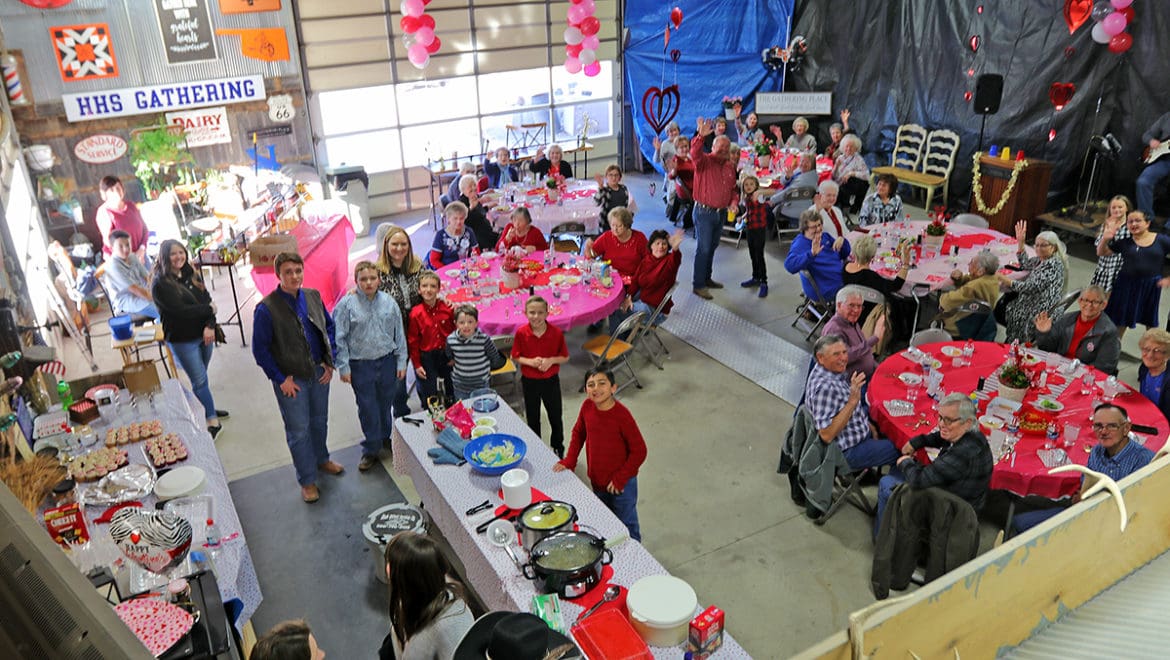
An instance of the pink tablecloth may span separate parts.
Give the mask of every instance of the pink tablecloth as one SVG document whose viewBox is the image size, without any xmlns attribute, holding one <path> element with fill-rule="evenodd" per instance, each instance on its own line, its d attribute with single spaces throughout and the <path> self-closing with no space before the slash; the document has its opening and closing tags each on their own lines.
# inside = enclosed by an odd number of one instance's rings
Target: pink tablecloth
<svg viewBox="0 0 1170 660">
<path fill-rule="evenodd" d="M 482 260 L 475 258 L 465 260 L 470 274 L 479 274 L 472 280 L 475 286 L 464 286 L 459 281 L 459 274 L 464 265 L 463 261 L 453 263 L 437 271 L 443 283 L 444 297 L 453 304 L 470 303 L 475 305 L 479 313 L 479 327 L 488 335 L 513 335 L 518 328 L 527 323 L 523 306 L 530 289 L 550 302 L 549 322 L 562 330 L 599 321 L 607 317 L 620 305 L 624 287 L 621 279 L 616 277 L 609 288 L 602 287 L 595 281 L 591 287 L 581 283 L 555 287 L 563 296 L 558 299 L 553 294 L 552 278 L 557 275 L 572 277 L 580 276 L 580 269 L 568 266 L 569 255 L 556 253 L 556 266 L 546 272 L 543 268 L 543 252 L 535 252 L 527 258 L 529 262 L 540 265 L 540 270 L 522 270 L 522 287 L 515 290 L 504 289 L 501 283 L 500 257 Z"/>
<path fill-rule="evenodd" d="M 355 239 L 355 233 L 348 219 L 340 214 L 324 218 L 314 219 L 306 218 L 289 233 L 297 238 L 300 255 L 305 259 L 304 279 L 303 286 L 320 291 L 325 307 L 330 311 L 347 291 L 352 280 L 352 273 L 349 267 L 348 252 Z M 253 267 L 251 276 L 258 290 L 264 295 L 272 292 L 278 284 L 278 279 L 272 267 Z"/>
<path fill-rule="evenodd" d="M 565 222 L 580 222 L 584 224 L 587 234 L 595 235 L 599 233 L 600 207 L 594 202 L 593 197 L 597 191 L 597 186 L 593 181 L 575 180 L 572 184 L 567 186 L 566 193 L 556 202 L 548 203 L 543 194 L 546 189 L 522 184 L 510 184 L 501 191 L 497 207 L 491 209 L 488 214 L 493 226 L 497 232 L 502 230 L 509 221 L 510 208 L 515 205 L 528 208 L 534 224 L 547 237 L 553 228 Z"/>
<path fill-rule="evenodd" d="M 915 415 L 896 417 L 890 415 L 883 402 L 896 399 L 906 400 L 907 387 L 897 377 L 904 372 L 923 374 L 921 366 L 899 353 L 888 358 L 879 365 L 868 388 L 871 415 L 880 432 L 900 447 L 915 435 L 927 432 L 938 423 L 934 403 L 923 392 L 915 403 Z M 1034 495 L 1055 499 L 1070 496 L 1079 490 L 1080 476 L 1077 472 L 1050 475 L 1036 453 L 1046 441 L 1045 435 L 1024 432 L 1017 445 L 1014 464 L 1006 458 L 995 465 L 990 488 L 1006 490 L 1021 496 Z M 1094 388 L 1094 395 L 1081 395 L 1079 383 L 1068 384 L 1064 373 L 1056 367 L 1069 364 L 1066 358 L 1033 349 L 1034 354 L 1042 357 L 1048 373 L 1049 394 L 1065 406 L 1062 411 L 1050 415 L 1061 427 L 1061 438 L 1057 440 L 1058 447 L 1063 440 L 1063 424 L 1075 424 L 1081 428 L 1076 440 L 1066 451 L 1073 462 L 1084 466 L 1090 449 L 1096 442 L 1089 423 L 1094 401 L 1100 398 L 1100 387 Z M 993 342 L 977 342 L 970 366 L 952 367 L 953 358 L 942 353 L 944 346 L 961 347 L 962 342 L 946 342 L 925 345 L 919 348 L 941 361 L 944 391 L 965 393 L 977 390 L 979 377 L 986 377 L 985 391 L 993 394 L 977 403 L 981 415 L 999 385 L 993 375 L 1004 360 L 1008 347 Z M 1129 388 L 1115 400 L 1128 411 L 1132 422 L 1157 428 L 1157 434 L 1138 436 L 1148 448 L 1157 451 L 1165 444 L 1170 425 L 1155 404 L 1133 389 Z M 1033 390 L 1026 397 L 1021 413 L 1034 411 L 1029 404 L 1040 394 Z M 1103 382 L 1108 376 L 1093 369 L 1097 384 Z M 927 423 L 915 428 L 923 415 Z"/>
</svg>

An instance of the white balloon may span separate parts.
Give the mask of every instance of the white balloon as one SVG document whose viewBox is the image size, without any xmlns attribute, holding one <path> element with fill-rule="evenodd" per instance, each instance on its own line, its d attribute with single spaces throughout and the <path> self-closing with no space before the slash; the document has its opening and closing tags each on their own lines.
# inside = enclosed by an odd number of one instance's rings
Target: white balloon
<svg viewBox="0 0 1170 660">
<path fill-rule="evenodd" d="M 1109 43 L 1111 36 L 1105 30 L 1102 23 L 1097 22 L 1092 29 L 1091 36 L 1094 42 L 1101 44 L 1105 44 Z"/>
<path fill-rule="evenodd" d="M 578 58 L 583 65 L 587 66 L 597 61 L 597 59 L 595 51 L 587 49 L 582 49 L 578 57 Z"/>
<path fill-rule="evenodd" d="M 565 42 L 569 45 L 577 45 L 581 43 L 584 38 L 584 36 L 578 27 L 570 27 L 565 30 L 564 35 Z"/>
</svg>

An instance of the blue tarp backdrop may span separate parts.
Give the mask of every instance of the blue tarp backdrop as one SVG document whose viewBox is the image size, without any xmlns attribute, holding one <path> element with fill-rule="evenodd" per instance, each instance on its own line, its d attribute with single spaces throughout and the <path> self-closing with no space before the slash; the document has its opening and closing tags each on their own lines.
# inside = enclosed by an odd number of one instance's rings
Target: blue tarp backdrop
<svg viewBox="0 0 1170 660">
<path fill-rule="evenodd" d="M 780 91 L 781 75 L 763 65 L 760 52 L 773 46 L 787 47 L 789 18 L 793 11 L 794 0 L 703 0 L 696 2 L 672 2 L 668 0 L 627 0 L 624 26 L 630 30 L 630 43 L 624 54 L 624 84 L 632 106 L 635 130 L 641 152 L 649 162 L 653 160 L 653 130 L 644 119 L 641 101 L 647 89 L 677 84 L 682 98 L 676 119 L 685 135 L 693 133 L 696 120 L 699 116 L 712 117 L 722 113 L 721 99 L 725 96 L 743 96 L 745 113 L 751 109 L 755 91 Z M 664 30 L 670 24 L 670 11 L 676 5 L 684 12 L 679 30 L 671 29 L 670 44 L 664 48 Z M 681 51 L 678 64 L 671 61 L 670 50 Z"/>
</svg>

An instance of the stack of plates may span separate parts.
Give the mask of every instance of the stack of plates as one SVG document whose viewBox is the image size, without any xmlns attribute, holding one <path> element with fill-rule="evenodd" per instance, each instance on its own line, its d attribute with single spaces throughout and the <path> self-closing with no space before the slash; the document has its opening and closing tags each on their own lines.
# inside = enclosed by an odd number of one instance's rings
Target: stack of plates
<svg viewBox="0 0 1170 660">
<path fill-rule="evenodd" d="M 193 466 L 183 466 L 171 470 L 158 478 L 154 491 L 159 500 L 166 500 L 199 494 L 205 488 L 207 480 L 205 472 L 200 468 Z"/>
</svg>

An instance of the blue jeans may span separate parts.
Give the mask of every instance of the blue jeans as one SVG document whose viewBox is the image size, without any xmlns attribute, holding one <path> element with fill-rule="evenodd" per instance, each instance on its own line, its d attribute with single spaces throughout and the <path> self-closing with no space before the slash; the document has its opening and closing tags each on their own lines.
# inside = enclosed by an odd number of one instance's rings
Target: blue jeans
<svg viewBox="0 0 1170 660">
<path fill-rule="evenodd" d="M 317 467 L 329 461 L 329 451 L 327 447 L 329 385 L 317 382 L 324 372 L 318 365 L 313 379 L 293 379 L 301 390 L 293 397 L 287 397 L 282 393 L 278 384 L 272 383 L 284 424 L 286 437 L 296 472 L 298 483 L 303 486 L 314 485 L 317 480 Z"/>
<path fill-rule="evenodd" d="M 383 357 L 372 360 L 351 360 L 349 364 L 351 381 L 358 409 L 358 418 L 364 437 L 361 443 L 363 456 L 375 456 L 381 451 L 393 428 L 392 412 L 394 401 L 398 395 L 397 356 L 393 352 Z"/>
<path fill-rule="evenodd" d="M 1164 158 L 1144 168 L 1136 182 L 1136 201 L 1137 209 L 1145 212 L 1151 220 L 1154 216 L 1153 210 L 1154 194 L 1155 188 L 1159 182 L 1170 174 L 1170 158 Z"/>
<path fill-rule="evenodd" d="M 892 492 L 897 486 L 905 481 L 904 476 L 896 465 L 891 468 L 889 473 L 881 478 L 879 482 L 876 507 L 876 513 L 873 532 L 874 537 L 876 540 L 882 519 L 885 507 Z"/>
<path fill-rule="evenodd" d="M 417 380 L 417 391 L 424 412 L 427 408 L 427 399 L 439 392 L 438 384 L 440 377 L 444 384 L 445 390 L 444 394 L 449 400 L 454 394 L 454 389 L 451 379 L 451 365 L 444 349 L 439 349 L 431 351 L 421 351 L 419 360 L 422 366 L 428 377 Z"/>
<path fill-rule="evenodd" d="M 216 409 L 210 389 L 207 373 L 207 367 L 212 355 L 214 344 L 204 344 L 202 339 L 188 342 L 168 342 L 171 351 L 190 380 L 193 392 L 204 408 L 206 420 L 217 419 Z"/>
<path fill-rule="evenodd" d="M 634 540 L 641 541 L 640 528 L 636 507 L 637 499 L 637 477 L 628 480 L 621 494 L 612 494 L 604 489 L 594 489 L 594 493 L 602 503 L 606 505 L 628 528 L 630 535 Z"/>
<path fill-rule="evenodd" d="M 1021 533 L 1063 512 L 1067 509 L 1059 506 L 1051 508 L 1030 511 L 1018 514 L 1013 517 L 1012 526 L 1015 533 Z"/>
<path fill-rule="evenodd" d="M 887 439 L 876 439 L 870 438 L 844 451 L 844 455 L 851 470 L 858 471 L 867 468 L 878 467 L 895 463 L 901 454 L 891 441 Z"/>
<path fill-rule="evenodd" d="M 718 244 L 724 218 L 717 212 L 706 207 L 696 204 L 694 208 L 694 220 L 695 226 L 694 233 L 697 243 L 695 254 L 692 284 L 694 288 L 707 288 L 707 282 L 711 280 L 714 252 Z"/>
</svg>

